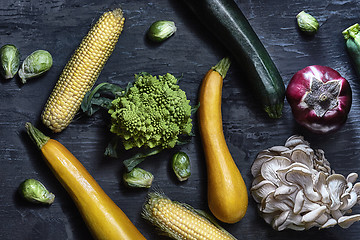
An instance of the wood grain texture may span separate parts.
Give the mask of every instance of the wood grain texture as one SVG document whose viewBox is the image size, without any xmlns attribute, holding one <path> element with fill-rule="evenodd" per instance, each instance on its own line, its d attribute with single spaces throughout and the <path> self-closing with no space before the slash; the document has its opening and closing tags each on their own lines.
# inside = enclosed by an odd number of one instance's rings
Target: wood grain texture
<svg viewBox="0 0 360 240">
<path fill-rule="evenodd" d="M 49 170 L 25 133 L 24 124 L 29 120 L 46 133 L 66 146 L 83 164 L 108 194 L 122 209 L 147 239 L 162 239 L 150 225 L 139 216 L 148 190 L 129 190 L 121 182 L 121 176 L 124 171 L 121 160 L 130 155 L 126 152 L 121 159 L 109 159 L 102 156 L 110 136 L 108 132 L 109 119 L 105 111 L 90 118 L 78 116 L 66 130 L 59 134 L 52 134 L 40 124 L 40 114 L 48 96 L 68 59 L 90 27 L 103 12 L 114 7 L 122 6 L 126 18 L 124 30 L 114 51 L 97 82 L 110 82 L 126 86 L 127 82 L 132 81 L 135 73 L 146 71 L 155 75 L 169 73 L 179 76 L 183 75 L 180 85 L 187 93 L 192 103 L 196 103 L 201 80 L 208 69 L 229 53 L 201 24 L 194 15 L 181 1 L 161 0 L 157 1 L 123 0 L 79 0 L 75 1 L 61 0 L 23 0 L 17 1 L 3 0 L 0 9 L 0 44 L 12 43 L 18 47 L 23 59 L 37 49 L 46 49 L 53 55 L 54 64 L 51 70 L 43 76 L 22 86 L 18 78 L 10 80 L 0 80 L 0 239 L 9 240 L 13 239 L 36 240 L 51 239 L 58 240 L 69 239 L 80 240 L 92 238 L 70 198 Z M 225 136 L 231 152 L 243 176 L 247 186 L 251 185 L 250 167 L 257 153 L 270 146 L 282 144 L 291 134 L 301 134 L 310 142 L 312 147 L 323 149 L 334 170 L 345 175 L 351 172 L 360 173 L 360 108 L 359 99 L 360 81 L 356 75 L 345 49 L 341 31 L 360 20 L 360 1 L 335 0 L 321 1 L 272 0 L 236 0 L 276 64 L 286 85 L 294 73 L 309 65 L 317 64 L 332 67 L 351 83 L 353 94 L 353 104 L 347 122 L 338 132 L 324 136 L 312 134 L 297 125 L 292 117 L 289 105 L 285 102 L 283 117 L 278 120 L 269 119 L 261 109 L 249 87 L 240 64 L 233 62 L 225 80 L 223 90 L 223 120 Z M 206 189 L 207 178 L 204 158 L 199 137 L 194 137 L 191 143 L 162 153 L 145 161 L 141 166 L 155 175 L 154 185 L 174 200 L 185 202 L 197 208 L 207 210 Z M 360 234 L 360 222 L 345 230 L 337 227 L 320 231 L 316 229 L 302 232 L 288 231 L 276 232 L 259 217 L 254 201 L 250 197 L 247 214 L 239 223 L 221 225 L 239 239 L 287 240 L 320 239 L 334 240 L 343 239 L 357 239 Z M 51 207 L 36 206 L 24 202 L 16 193 L 18 185 L 27 178 L 35 178 L 43 182 L 57 197 Z M 152 44 L 145 37 L 145 32 L 154 20 L 174 20 L 178 29 L 174 36 L 161 44 Z M 189 155 L 192 166 L 192 175 L 188 181 L 180 184 L 172 172 L 170 164 L 171 155 L 179 150 L 185 151 Z M 320 21 L 320 31 L 313 37 L 306 37 L 296 28 L 295 15 L 302 10 L 308 11 Z M 359 206 L 353 212 L 360 213 Z"/>
</svg>

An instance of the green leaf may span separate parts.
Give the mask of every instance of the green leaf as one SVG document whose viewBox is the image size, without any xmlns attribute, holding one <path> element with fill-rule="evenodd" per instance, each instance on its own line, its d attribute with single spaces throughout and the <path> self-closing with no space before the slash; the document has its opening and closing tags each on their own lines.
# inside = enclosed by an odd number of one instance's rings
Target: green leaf
<svg viewBox="0 0 360 240">
<path fill-rule="evenodd" d="M 164 149 L 161 148 L 148 148 L 143 151 L 145 152 L 135 154 L 134 156 L 130 158 L 123 161 L 124 164 L 128 172 L 129 172 L 139 164 L 145 160 L 146 158 L 147 157 L 158 154 L 160 152 Z"/>
<path fill-rule="evenodd" d="M 116 96 L 116 97 L 123 96 L 127 95 L 129 90 L 130 90 L 131 87 L 133 87 L 133 83 L 131 82 L 129 82 L 127 86 L 121 93 L 122 94 L 117 93 Z"/>
<path fill-rule="evenodd" d="M 184 145 L 190 143 L 192 135 L 182 135 L 180 136 L 179 136 L 176 142 L 176 145 Z"/>
<path fill-rule="evenodd" d="M 183 78 L 183 73 L 178 77 L 176 77 L 177 81 L 178 85 L 179 83 Z"/>
<path fill-rule="evenodd" d="M 200 106 L 200 101 L 197 105 L 193 106 L 191 106 L 191 114 L 192 116 L 195 112 L 196 113 Z"/>
<path fill-rule="evenodd" d="M 121 145 L 121 140 L 120 136 L 114 135 L 113 136 L 107 146 L 105 150 L 105 151 L 104 155 L 109 157 L 118 158 L 120 155 L 120 149 L 119 149 Z"/>
<path fill-rule="evenodd" d="M 91 90 L 92 91 L 87 92 L 82 102 L 81 107 L 82 111 L 88 115 L 89 116 L 93 115 L 96 112 L 102 108 L 109 109 L 110 105 L 111 107 L 111 103 L 115 98 L 116 96 L 121 94 L 125 91 L 119 86 L 114 84 L 106 83 L 101 83 Z"/>
</svg>

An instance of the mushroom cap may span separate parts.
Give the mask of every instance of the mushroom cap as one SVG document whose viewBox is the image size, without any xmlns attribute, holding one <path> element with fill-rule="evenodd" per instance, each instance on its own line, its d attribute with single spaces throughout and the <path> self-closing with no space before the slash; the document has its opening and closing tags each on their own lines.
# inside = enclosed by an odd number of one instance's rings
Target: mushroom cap
<svg viewBox="0 0 360 240">
<path fill-rule="evenodd" d="M 354 222 L 359 221 L 360 221 L 360 214 L 355 214 L 357 215 L 345 216 L 341 217 L 338 219 L 338 223 L 340 227 L 345 228 L 349 228 Z"/>
</svg>

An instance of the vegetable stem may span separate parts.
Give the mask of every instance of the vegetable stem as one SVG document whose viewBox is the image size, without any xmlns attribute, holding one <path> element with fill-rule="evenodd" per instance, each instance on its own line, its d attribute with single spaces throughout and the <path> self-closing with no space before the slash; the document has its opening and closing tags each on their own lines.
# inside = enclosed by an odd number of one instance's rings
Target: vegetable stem
<svg viewBox="0 0 360 240">
<path fill-rule="evenodd" d="M 351 38 L 352 38 L 354 42 L 355 42 L 358 47 L 360 47 L 360 38 L 359 34 L 360 30 L 360 25 L 357 23 L 353 25 L 344 30 L 342 33 L 346 41 L 347 40 Z"/>
<path fill-rule="evenodd" d="M 50 137 L 44 135 L 41 131 L 36 128 L 29 122 L 28 121 L 25 125 L 25 127 L 27 131 L 28 134 L 32 140 L 37 146 L 40 149 L 47 143 L 50 138 Z"/>
<path fill-rule="evenodd" d="M 264 107 L 265 112 L 269 115 L 270 118 L 278 118 L 282 115 L 283 103 L 278 103 L 280 104 L 273 105 L 269 105 Z"/>
<path fill-rule="evenodd" d="M 224 58 L 217 63 L 212 69 L 220 74 L 223 79 L 224 79 L 230 66 L 231 62 L 231 60 L 227 57 Z"/>
<path fill-rule="evenodd" d="M 88 97 L 90 100 L 97 92 L 97 91 L 105 85 L 109 83 L 103 82 L 105 83 L 98 84 L 90 93 Z"/>
</svg>

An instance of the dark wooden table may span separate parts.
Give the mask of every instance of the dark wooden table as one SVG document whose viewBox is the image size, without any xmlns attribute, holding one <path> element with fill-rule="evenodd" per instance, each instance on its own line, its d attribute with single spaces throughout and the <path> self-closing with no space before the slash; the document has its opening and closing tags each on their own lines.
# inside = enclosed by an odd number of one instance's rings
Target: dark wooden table
<svg viewBox="0 0 360 240">
<path fill-rule="evenodd" d="M 50 51 L 54 59 L 54 64 L 51 70 L 43 76 L 22 85 L 18 78 L 0 82 L 0 239 L 42 240 L 47 239 L 92 239 L 73 202 L 45 164 L 24 130 L 25 122 L 30 121 L 46 133 L 66 146 L 83 164 L 108 194 L 122 209 L 147 239 L 163 239 L 140 215 L 142 205 L 149 190 L 127 189 L 121 182 L 123 170 L 122 159 L 110 159 L 103 156 L 104 149 L 109 140 L 109 118 L 105 112 L 100 112 L 89 118 L 78 116 L 64 132 L 54 135 L 40 123 L 40 113 L 59 75 L 70 56 L 90 27 L 104 11 L 119 6 L 123 8 L 126 19 L 125 28 L 113 53 L 97 82 L 111 82 L 124 86 L 133 79 L 134 74 L 143 71 L 156 75 L 168 73 L 184 77 L 179 84 L 187 93 L 191 103 L 196 104 L 200 82 L 207 70 L 225 56 L 231 54 L 204 27 L 181 1 L 162 0 L 158 1 L 105 0 L 99 1 L 32 0 L 20 1 L 3 0 L 0 9 L 0 44 L 12 43 L 18 47 L 23 59 L 38 48 Z M 249 87 L 239 64 L 233 63 L 225 80 L 223 90 L 223 119 L 225 136 L 230 150 L 249 188 L 252 181 L 250 167 L 259 150 L 275 145 L 281 145 L 292 134 L 304 135 L 314 148 L 323 149 L 334 170 L 345 175 L 351 172 L 360 173 L 360 127 L 359 80 L 355 73 L 345 49 L 341 31 L 360 20 L 360 1 L 350 1 L 242 0 L 237 2 L 275 62 L 286 85 L 294 73 L 310 64 L 326 65 L 339 71 L 351 84 L 353 93 L 353 104 L 347 122 L 338 132 L 324 136 L 313 134 L 301 128 L 294 122 L 289 105 L 285 102 L 283 117 L 278 120 L 270 120 L 261 109 Z M 141 167 L 153 173 L 155 177 L 153 185 L 175 200 L 188 203 L 196 208 L 207 210 L 206 187 L 207 178 L 204 158 L 199 137 L 192 138 L 191 143 L 162 153 L 144 162 Z M 284 240 L 289 239 L 358 239 L 360 234 L 360 222 L 345 230 L 337 227 L 320 231 L 316 229 L 300 232 L 290 231 L 276 232 L 259 217 L 255 203 L 250 196 L 247 214 L 241 221 L 233 225 L 221 224 L 238 239 Z M 39 206 L 24 202 L 16 193 L 18 185 L 27 178 L 36 178 L 45 184 L 56 196 L 55 202 L 49 207 Z M 178 30 L 172 38 L 161 44 L 151 44 L 145 37 L 145 32 L 153 21 L 166 19 L 175 21 Z M 191 157 L 192 175 L 188 181 L 179 184 L 170 168 L 170 156 L 178 150 L 185 151 Z M 313 37 L 306 37 L 298 31 L 294 17 L 302 10 L 312 13 L 320 22 L 320 31 Z M 360 213 L 359 207 L 355 207 L 353 212 Z"/>
</svg>

